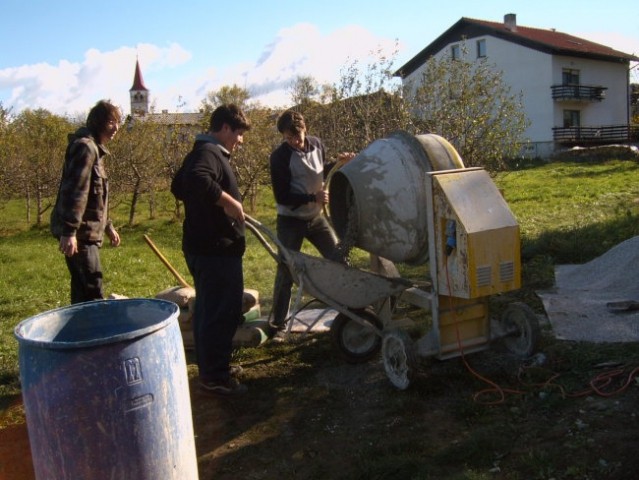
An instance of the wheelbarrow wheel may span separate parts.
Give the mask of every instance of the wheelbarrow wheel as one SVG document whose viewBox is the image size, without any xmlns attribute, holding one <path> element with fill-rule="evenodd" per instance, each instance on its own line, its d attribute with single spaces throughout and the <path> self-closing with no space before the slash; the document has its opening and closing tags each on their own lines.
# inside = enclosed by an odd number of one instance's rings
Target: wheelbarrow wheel
<svg viewBox="0 0 639 480">
<path fill-rule="evenodd" d="M 501 329 L 506 333 L 502 340 L 507 349 L 519 357 L 526 358 L 533 354 L 536 348 L 540 335 L 540 330 L 539 319 L 533 310 L 527 305 L 520 302 L 516 302 L 507 306 L 500 318 Z"/>
<path fill-rule="evenodd" d="M 394 386 L 401 390 L 407 389 L 412 381 L 417 370 L 417 362 L 412 340 L 406 332 L 398 329 L 394 329 L 385 333 L 382 342 L 382 355 L 384 368 L 389 379 Z"/>
<path fill-rule="evenodd" d="M 332 322 L 330 329 L 337 347 L 340 353 L 346 361 L 353 364 L 366 362 L 373 358 L 379 353 L 381 346 L 381 337 L 378 333 L 383 327 L 382 323 L 375 313 L 368 309 L 353 312 L 363 319 L 371 326 L 363 325 L 343 313 L 339 313 Z"/>
</svg>

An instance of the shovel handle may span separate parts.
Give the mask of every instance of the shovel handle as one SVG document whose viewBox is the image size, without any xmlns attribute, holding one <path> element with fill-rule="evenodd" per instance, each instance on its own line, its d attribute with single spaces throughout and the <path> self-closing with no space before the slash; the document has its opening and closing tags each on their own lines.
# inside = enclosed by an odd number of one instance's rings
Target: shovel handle
<svg viewBox="0 0 639 480">
<path fill-rule="evenodd" d="M 149 246 L 162 262 L 174 276 L 178 281 L 182 287 L 188 288 L 192 288 L 169 262 L 163 255 L 148 236 L 143 234 L 144 239 Z"/>
</svg>

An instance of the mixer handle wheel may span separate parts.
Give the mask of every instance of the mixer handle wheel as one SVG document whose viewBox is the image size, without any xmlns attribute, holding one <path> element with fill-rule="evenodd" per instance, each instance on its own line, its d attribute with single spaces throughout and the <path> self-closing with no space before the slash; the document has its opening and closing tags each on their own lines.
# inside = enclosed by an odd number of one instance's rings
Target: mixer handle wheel
<svg viewBox="0 0 639 480">
<path fill-rule="evenodd" d="M 397 329 L 386 331 L 382 340 L 382 356 L 384 368 L 389 379 L 394 386 L 401 390 L 407 389 L 410 385 L 416 374 L 418 365 L 414 344 L 407 332 Z"/>
<path fill-rule="evenodd" d="M 533 310 L 526 304 L 520 302 L 516 302 L 507 306 L 500 318 L 500 326 L 504 333 L 503 340 L 506 347 L 514 354 L 525 359 L 534 353 L 540 337 L 540 330 L 539 319 Z"/>
</svg>

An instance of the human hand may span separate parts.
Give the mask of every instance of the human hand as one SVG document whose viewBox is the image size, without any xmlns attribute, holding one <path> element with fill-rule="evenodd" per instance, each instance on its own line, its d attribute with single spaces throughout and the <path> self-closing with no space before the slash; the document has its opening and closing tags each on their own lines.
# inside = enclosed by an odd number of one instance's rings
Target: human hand
<svg viewBox="0 0 639 480">
<path fill-rule="evenodd" d="M 340 162 L 345 163 L 349 161 L 356 156 L 356 153 L 352 152 L 343 152 L 337 155 L 337 160 Z"/>
<path fill-rule="evenodd" d="M 320 190 L 314 194 L 315 196 L 315 202 L 321 204 L 327 204 L 329 200 L 329 195 L 328 191 L 324 190 Z"/>
<path fill-rule="evenodd" d="M 75 255 L 78 251 L 77 244 L 77 240 L 75 236 L 61 236 L 59 243 L 59 249 L 61 253 L 68 257 Z"/>
<path fill-rule="evenodd" d="M 110 239 L 111 246 L 116 247 L 120 246 L 121 240 L 121 239 L 117 231 L 112 227 L 111 228 L 106 231 L 108 232 L 106 232 Z"/>
<path fill-rule="evenodd" d="M 225 201 L 223 206 L 225 214 L 231 219 L 231 224 L 234 225 L 236 221 L 240 225 L 244 223 L 245 219 L 242 203 L 229 196 Z"/>
</svg>

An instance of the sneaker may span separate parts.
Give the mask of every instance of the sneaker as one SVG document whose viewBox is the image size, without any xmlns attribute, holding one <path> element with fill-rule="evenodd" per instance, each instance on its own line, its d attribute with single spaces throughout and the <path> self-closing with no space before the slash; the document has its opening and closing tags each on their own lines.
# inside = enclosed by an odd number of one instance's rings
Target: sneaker
<svg viewBox="0 0 639 480">
<path fill-rule="evenodd" d="M 290 337 L 287 331 L 283 330 L 279 330 L 274 332 L 273 333 L 270 337 L 270 340 L 276 343 L 283 343 L 287 342 L 290 338 Z"/>
<path fill-rule="evenodd" d="M 239 365 L 230 365 L 229 370 L 229 375 L 232 377 L 236 377 L 240 376 L 243 372 L 243 368 Z"/>
<path fill-rule="evenodd" d="M 286 323 L 282 325 L 272 324 L 274 323 L 269 322 L 268 325 L 268 338 L 272 338 L 280 334 L 280 335 L 286 333 Z"/>
<path fill-rule="evenodd" d="M 240 395 L 248 391 L 247 385 L 241 384 L 235 377 L 231 377 L 225 381 L 200 381 L 199 386 L 201 391 L 205 393 L 223 396 L 227 396 Z"/>
</svg>

